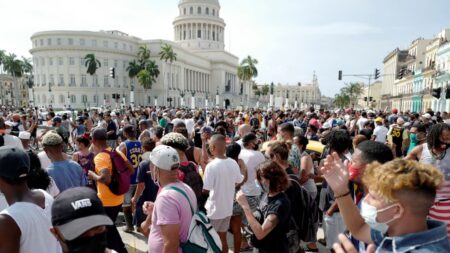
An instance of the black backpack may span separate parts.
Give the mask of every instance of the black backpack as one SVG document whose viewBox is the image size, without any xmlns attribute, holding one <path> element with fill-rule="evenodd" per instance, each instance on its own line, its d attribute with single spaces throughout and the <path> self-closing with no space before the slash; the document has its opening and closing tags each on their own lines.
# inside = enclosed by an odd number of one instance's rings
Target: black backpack
<svg viewBox="0 0 450 253">
<path fill-rule="evenodd" d="M 192 162 L 188 162 L 188 164 L 186 165 L 181 165 L 180 163 L 180 166 L 178 170 L 178 178 L 186 184 L 191 187 L 191 188 L 194 192 L 196 196 L 196 197 L 199 204 L 201 199 L 203 188 L 203 181 L 200 175 L 197 170 L 197 166 L 196 164 Z"/>
</svg>

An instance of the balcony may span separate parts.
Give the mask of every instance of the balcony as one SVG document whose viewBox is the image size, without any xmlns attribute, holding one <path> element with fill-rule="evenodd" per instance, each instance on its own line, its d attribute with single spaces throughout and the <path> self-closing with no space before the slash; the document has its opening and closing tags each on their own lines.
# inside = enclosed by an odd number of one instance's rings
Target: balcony
<svg viewBox="0 0 450 253">
<path fill-rule="evenodd" d="M 435 62 L 433 62 L 435 61 L 431 62 L 431 64 L 427 64 L 429 65 L 423 69 L 423 72 L 426 72 L 431 70 L 435 70 Z"/>
</svg>

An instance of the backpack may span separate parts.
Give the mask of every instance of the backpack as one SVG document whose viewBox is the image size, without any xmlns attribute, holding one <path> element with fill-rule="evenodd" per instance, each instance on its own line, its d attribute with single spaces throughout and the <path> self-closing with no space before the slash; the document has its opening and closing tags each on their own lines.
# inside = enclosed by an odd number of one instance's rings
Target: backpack
<svg viewBox="0 0 450 253">
<path fill-rule="evenodd" d="M 102 150 L 110 156 L 112 163 L 112 172 L 111 181 L 108 186 L 112 193 L 116 195 L 122 195 L 128 192 L 130 185 L 130 178 L 131 174 L 127 166 L 127 163 L 117 151 L 113 150 L 114 151 Z"/>
<path fill-rule="evenodd" d="M 178 171 L 178 176 L 179 180 L 191 187 L 191 188 L 194 192 L 196 196 L 198 202 L 199 204 L 201 199 L 203 187 L 203 181 L 200 175 L 197 170 L 197 166 L 196 164 L 192 162 L 188 162 L 187 166 L 185 163 L 181 163 L 179 168 Z"/>
<path fill-rule="evenodd" d="M 174 190 L 182 194 L 186 198 L 189 203 L 192 214 L 193 214 L 189 230 L 187 241 L 184 243 L 180 242 L 180 247 L 183 253 L 222 253 L 222 246 L 221 241 L 219 236 L 210 223 L 210 221 L 204 212 L 198 211 L 195 212 L 192 205 L 190 200 L 186 193 L 181 189 L 175 186 L 171 186 L 166 188 L 169 189 Z"/>
<path fill-rule="evenodd" d="M 294 175 L 289 175 L 289 181 L 291 182 L 291 186 L 286 192 L 291 203 L 295 203 L 298 204 L 298 210 L 293 210 L 294 206 L 292 204 L 291 207 L 292 215 L 290 223 L 290 230 L 288 233 L 288 237 L 290 249 L 295 248 L 297 241 L 312 241 L 314 237 L 312 233 L 312 229 L 314 225 L 318 218 L 318 209 L 317 202 L 311 198 L 307 191 L 303 188 L 299 182 L 298 177 Z M 290 194 L 289 191 L 297 191 L 299 194 Z"/>
</svg>

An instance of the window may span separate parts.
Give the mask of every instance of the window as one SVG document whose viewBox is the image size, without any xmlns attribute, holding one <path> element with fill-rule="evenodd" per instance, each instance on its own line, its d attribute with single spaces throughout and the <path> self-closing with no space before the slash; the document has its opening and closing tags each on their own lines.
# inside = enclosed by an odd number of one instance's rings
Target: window
<svg viewBox="0 0 450 253">
<path fill-rule="evenodd" d="M 114 42 L 114 48 L 117 49 L 118 47 L 118 42 Z"/>
<path fill-rule="evenodd" d="M 85 65 L 85 59 L 84 58 L 80 58 L 80 65 L 83 66 Z"/>
<path fill-rule="evenodd" d="M 87 103 L 87 102 L 88 98 L 87 100 L 87 95 L 82 95 L 82 101 L 83 103 Z"/>
<path fill-rule="evenodd" d="M 193 12 L 193 7 L 190 7 L 190 13 L 192 16 Z M 42 46 L 42 43 L 41 44 Z"/>
<path fill-rule="evenodd" d="M 197 15 L 198 13 L 200 16 L 201 12 L 201 7 L 198 7 L 197 11 Z"/>
<path fill-rule="evenodd" d="M 62 103 L 60 104 L 65 103 L 65 96 L 63 95 L 59 95 L 59 103 Z"/>
<path fill-rule="evenodd" d="M 207 6 L 205 11 L 206 15 L 209 15 L 209 8 Z"/>
<path fill-rule="evenodd" d="M 58 86 L 64 86 L 64 82 L 65 84 L 64 80 L 64 76 L 65 75 L 61 74 L 60 73 L 59 78 Z"/>
<path fill-rule="evenodd" d="M 151 97 L 149 96 L 147 96 L 147 104 L 151 104 Z"/>
<path fill-rule="evenodd" d="M 109 76 L 108 75 L 104 75 L 104 87 L 110 87 L 109 82 Z"/>
<path fill-rule="evenodd" d="M 126 48 L 126 44 L 124 42 L 122 45 L 122 50 L 124 50 L 125 52 Z"/>
<path fill-rule="evenodd" d="M 69 65 L 74 65 L 75 63 L 74 57 L 69 57 Z"/>
<path fill-rule="evenodd" d="M 52 74 L 50 75 L 49 76 L 49 83 L 52 87 L 54 84 L 54 75 Z"/>
<path fill-rule="evenodd" d="M 61 38 L 57 38 L 57 45 L 61 45 L 62 43 L 62 42 Z"/>
<path fill-rule="evenodd" d="M 94 95 L 93 97 L 93 101 L 94 103 L 98 103 L 98 100 L 97 95 Z"/>
<path fill-rule="evenodd" d="M 104 59 L 103 61 L 103 65 L 101 66 L 108 67 L 108 59 Z"/>
<path fill-rule="evenodd" d="M 69 102 L 74 103 L 76 103 L 76 95 L 72 95 L 70 96 L 71 100 L 70 98 L 71 101 Z"/>
<path fill-rule="evenodd" d="M 91 41 L 92 47 L 97 47 L 97 41 L 96 40 L 93 40 Z"/>
<path fill-rule="evenodd" d="M 186 40 L 186 31 L 184 31 L 183 35 L 183 39 Z"/>
<path fill-rule="evenodd" d="M 76 81 L 75 76 L 76 75 L 72 74 L 70 76 L 70 81 L 69 86 L 72 87 L 76 86 Z"/>
<path fill-rule="evenodd" d="M 98 87 L 98 78 L 96 74 L 92 76 L 93 80 L 93 85 L 94 87 Z"/>
<path fill-rule="evenodd" d="M 114 60 L 114 67 L 117 68 L 118 68 L 118 60 Z"/>
<path fill-rule="evenodd" d="M 63 61 L 64 62 L 62 57 L 58 57 L 58 65 L 63 65 Z"/>
<path fill-rule="evenodd" d="M 103 47 L 108 48 L 109 45 L 107 44 L 109 44 L 108 41 L 103 41 Z"/>
<path fill-rule="evenodd" d="M 212 34 L 212 38 L 214 42 L 215 40 L 215 32 L 213 30 Z"/>
<path fill-rule="evenodd" d="M 123 88 L 128 88 L 127 81 L 127 77 L 125 76 L 123 76 Z"/>
<path fill-rule="evenodd" d="M 185 16 L 186 14 L 186 8 L 184 8 L 183 13 Z"/>
<path fill-rule="evenodd" d="M 197 35 L 198 38 L 201 38 L 201 30 L 198 30 Z"/>
<path fill-rule="evenodd" d="M 68 44 L 71 45 L 73 45 L 73 39 L 71 38 L 68 39 Z"/>
<path fill-rule="evenodd" d="M 87 82 L 86 75 L 81 75 L 81 86 L 83 87 L 87 87 Z"/>
<path fill-rule="evenodd" d="M 40 39 L 40 46 L 43 46 L 44 44 L 44 40 L 42 39 Z"/>
<path fill-rule="evenodd" d="M 212 15 L 215 16 L 215 9 L 212 10 Z"/>
<path fill-rule="evenodd" d="M 53 59 L 51 56 L 49 59 L 49 65 L 52 66 L 53 64 Z"/>
<path fill-rule="evenodd" d="M 47 40 L 47 46 L 51 46 L 52 44 L 52 40 L 53 39 L 49 38 Z"/>
<path fill-rule="evenodd" d="M 85 46 L 85 39 L 80 39 L 80 46 Z"/>
</svg>

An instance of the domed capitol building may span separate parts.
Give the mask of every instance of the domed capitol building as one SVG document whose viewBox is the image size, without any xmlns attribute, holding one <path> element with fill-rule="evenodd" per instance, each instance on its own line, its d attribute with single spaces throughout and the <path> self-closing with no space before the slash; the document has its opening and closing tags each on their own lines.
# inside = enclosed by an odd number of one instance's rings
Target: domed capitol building
<svg viewBox="0 0 450 253">
<path fill-rule="evenodd" d="M 55 108 L 80 108 L 107 105 L 114 107 L 120 104 L 153 105 L 191 106 L 200 107 L 220 105 L 245 106 L 252 97 L 252 88 L 250 83 L 241 82 L 237 76 L 238 57 L 224 50 L 225 21 L 220 17 L 221 7 L 218 0 L 181 0 L 178 5 L 180 15 L 173 21 L 174 41 L 158 40 L 144 40 L 119 31 L 42 31 L 31 35 L 32 46 L 31 52 L 34 65 L 34 104 L 39 105 L 51 105 Z M 136 78 L 130 79 L 126 70 L 130 62 L 136 59 L 140 46 L 146 46 L 151 52 L 151 58 L 159 65 L 160 74 L 150 90 L 145 90 L 138 84 Z M 84 57 L 92 52 L 101 61 L 101 66 L 93 76 L 86 73 Z M 158 54 L 164 44 L 170 44 L 177 55 L 177 60 L 171 64 L 160 60 Z M 115 68 L 115 78 L 110 78 L 110 68 Z M 120 94 L 120 100 L 113 99 L 113 94 Z"/>
</svg>

